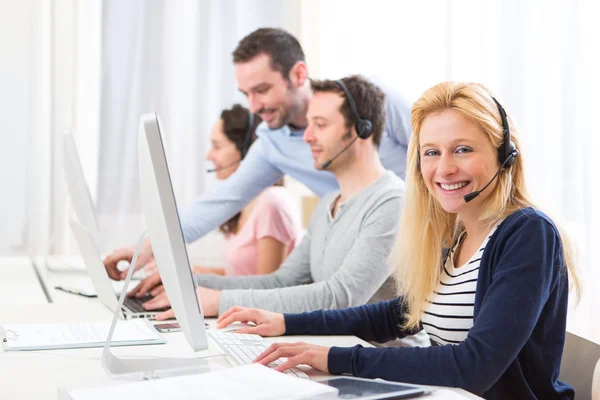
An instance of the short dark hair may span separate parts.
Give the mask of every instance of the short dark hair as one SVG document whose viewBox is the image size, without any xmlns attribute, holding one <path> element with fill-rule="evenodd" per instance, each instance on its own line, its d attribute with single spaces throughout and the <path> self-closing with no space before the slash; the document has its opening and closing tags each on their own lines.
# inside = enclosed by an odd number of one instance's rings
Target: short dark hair
<svg viewBox="0 0 600 400">
<path fill-rule="evenodd" d="M 265 54 L 269 56 L 271 61 L 271 68 L 281 73 L 284 79 L 289 80 L 289 73 L 292 67 L 299 61 L 305 61 L 305 56 L 301 46 L 297 39 L 292 35 L 284 30 L 277 28 L 261 28 L 249 34 L 240 41 L 232 54 L 234 63 L 244 63 L 249 61 L 261 54 Z"/>
<path fill-rule="evenodd" d="M 385 106 L 385 95 L 379 87 L 360 75 L 354 75 L 341 79 L 348 89 L 354 100 L 358 114 L 361 118 L 370 120 L 373 128 L 372 134 L 373 142 L 378 148 L 385 126 L 386 113 Z M 313 93 L 326 92 L 339 93 L 342 97 L 346 97 L 344 91 L 338 85 L 335 80 L 311 80 L 311 86 Z M 344 117 L 348 130 L 354 125 L 354 121 L 348 101 L 344 101 L 340 108 L 340 111 Z"/>
</svg>

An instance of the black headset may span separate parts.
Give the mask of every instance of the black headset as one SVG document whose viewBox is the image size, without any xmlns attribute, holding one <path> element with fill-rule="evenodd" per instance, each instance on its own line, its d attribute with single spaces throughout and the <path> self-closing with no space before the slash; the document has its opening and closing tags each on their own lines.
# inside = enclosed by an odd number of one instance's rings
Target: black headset
<svg viewBox="0 0 600 400">
<path fill-rule="evenodd" d="M 355 129 L 358 137 L 362 139 L 366 139 L 371 136 L 373 130 L 373 126 L 371 121 L 367 119 L 361 118 L 358 113 L 354 100 L 350 92 L 345 84 L 342 80 L 337 80 L 336 83 L 344 92 L 349 105 L 351 109 L 352 119 L 353 117 Z"/>
<path fill-rule="evenodd" d="M 252 133 L 254 125 L 254 115 L 249 109 L 248 112 L 248 123 L 246 132 L 243 144 L 243 146 L 240 150 L 241 155 L 241 159 L 245 158 L 246 155 L 249 149 L 250 138 L 252 137 Z"/>
<path fill-rule="evenodd" d="M 512 166 L 516 160 L 516 157 L 520 154 L 510 136 L 509 124 L 507 120 L 507 115 L 504 109 L 500 103 L 495 99 L 497 98 L 492 97 L 498 108 L 501 118 L 503 130 L 503 140 L 501 145 L 498 149 L 498 158 L 501 165 L 505 168 Z"/>
</svg>

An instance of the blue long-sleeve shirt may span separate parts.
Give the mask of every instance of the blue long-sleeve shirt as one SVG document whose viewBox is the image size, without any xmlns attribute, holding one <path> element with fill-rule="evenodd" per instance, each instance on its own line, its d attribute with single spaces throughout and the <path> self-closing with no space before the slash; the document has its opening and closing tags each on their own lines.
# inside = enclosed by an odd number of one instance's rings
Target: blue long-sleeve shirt
<svg viewBox="0 0 600 400">
<path fill-rule="evenodd" d="M 248 153 L 234 174 L 227 179 L 216 184 L 213 190 L 199 197 L 181 212 L 181 224 L 186 243 L 193 242 L 232 217 L 264 190 L 286 174 L 303 183 L 319 197 L 326 193 L 338 190 L 339 186 L 332 172 L 317 170 L 314 166 L 314 162 L 309 145 L 302 140 L 303 130 L 293 130 L 288 126 L 273 130 L 263 122 L 257 128 L 257 138 L 250 148 Z M 411 131 L 410 122 L 410 104 L 398 94 L 389 90 L 385 86 L 380 85 L 386 96 L 386 123 L 379 148 L 379 156 L 384 167 L 404 180 L 406 164 L 406 153 Z"/>
<path fill-rule="evenodd" d="M 410 383 L 458 387 L 490 399 L 571 399 L 574 395 L 572 388 L 558 380 L 565 337 L 568 300 L 568 280 L 562 257 L 562 248 L 558 231 L 550 219 L 540 211 L 527 208 L 514 213 L 503 221 L 491 238 L 482 256 L 476 290 L 473 325 L 465 341 L 457 345 L 434 346 L 427 348 L 364 348 L 360 345 L 350 348 L 331 347 L 328 359 L 328 370 L 334 374 L 348 373 L 365 378 L 379 378 Z M 405 311 L 401 299 L 397 299 L 348 309 L 285 315 L 286 334 L 345 334 L 354 335 L 368 341 L 384 342 L 411 333 L 401 330 Z"/>
</svg>

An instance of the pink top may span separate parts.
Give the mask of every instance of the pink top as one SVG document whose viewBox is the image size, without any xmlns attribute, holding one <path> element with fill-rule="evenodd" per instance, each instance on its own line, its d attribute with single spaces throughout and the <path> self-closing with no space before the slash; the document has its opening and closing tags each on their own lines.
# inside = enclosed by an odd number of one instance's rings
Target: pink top
<svg viewBox="0 0 600 400">
<path fill-rule="evenodd" d="M 257 275 L 258 242 L 261 238 L 271 237 L 283 243 L 286 247 L 286 256 L 292 251 L 300 237 L 300 219 L 297 211 L 294 211 L 292 200 L 287 189 L 279 186 L 273 186 L 268 188 L 259 195 L 256 203 L 248 219 L 240 231 L 236 234 L 230 234 L 225 237 L 225 257 L 226 265 L 225 269 L 226 275 Z"/>
</svg>

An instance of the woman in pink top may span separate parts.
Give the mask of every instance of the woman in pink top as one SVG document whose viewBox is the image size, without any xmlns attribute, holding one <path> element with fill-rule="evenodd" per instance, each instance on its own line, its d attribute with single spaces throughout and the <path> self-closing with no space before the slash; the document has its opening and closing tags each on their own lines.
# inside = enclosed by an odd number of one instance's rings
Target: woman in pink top
<svg viewBox="0 0 600 400">
<path fill-rule="evenodd" d="M 276 270 L 293 249 L 299 237 L 300 227 L 299 216 L 294 212 L 289 192 L 279 182 L 265 190 L 236 215 L 219 228 L 225 235 L 225 254 L 226 264 L 225 268 L 194 267 L 194 273 L 210 273 L 222 275 L 244 275 L 267 274 Z M 258 116 L 251 116 L 248 110 L 237 104 L 232 109 L 225 109 L 211 131 L 211 147 L 205 158 L 213 163 L 217 179 L 222 180 L 233 174 L 254 140 L 256 127 L 261 121 Z"/>
</svg>

